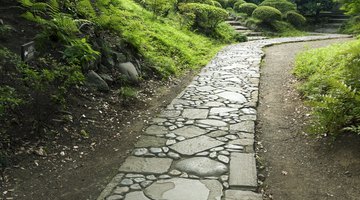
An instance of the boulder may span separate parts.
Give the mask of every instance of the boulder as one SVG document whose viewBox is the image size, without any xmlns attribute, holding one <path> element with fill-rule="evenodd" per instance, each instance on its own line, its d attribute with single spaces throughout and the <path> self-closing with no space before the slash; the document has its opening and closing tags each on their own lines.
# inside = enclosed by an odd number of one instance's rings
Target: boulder
<svg viewBox="0 0 360 200">
<path fill-rule="evenodd" d="M 86 81 L 85 85 L 90 88 L 105 92 L 110 90 L 110 89 L 107 83 L 95 72 L 91 70 L 90 70 L 86 76 Z"/>
<path fill-rule="evenodd" d="M 122 74 L 131 81 L 137 82 L 139 78 L 139 75 L 134 64 L 130 62 L 125 62 L 127 63 L 119 63 L 121 64 L 117 65 L 117 68 L 121 74 Z"/>
</svg>

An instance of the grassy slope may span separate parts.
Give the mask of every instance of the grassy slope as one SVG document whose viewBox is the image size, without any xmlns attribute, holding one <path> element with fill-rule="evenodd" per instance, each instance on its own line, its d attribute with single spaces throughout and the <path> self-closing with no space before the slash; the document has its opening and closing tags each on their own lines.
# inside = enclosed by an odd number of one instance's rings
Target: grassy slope
<svg viewBox="0 0 360 200">
<path fill-rule="evenodd" d="M 122 0 L 114 7 L 108 11 L 107 16 L 103 17 L 113 29 L 117 30 L 125 39 L 135 46 L 148 62 L 152 66 L 163 75 L 167 76 L 173 74 L 177 74 L 187 68 L 195 69 L 206 65 L 209 61 L 223 45 L 219 42 L 197 34 L 182 28 L 179 22 L 168 18 L 156 17 L 150 12 L 146 10 L 139 5 L 130 0 Z"/>
</svg>

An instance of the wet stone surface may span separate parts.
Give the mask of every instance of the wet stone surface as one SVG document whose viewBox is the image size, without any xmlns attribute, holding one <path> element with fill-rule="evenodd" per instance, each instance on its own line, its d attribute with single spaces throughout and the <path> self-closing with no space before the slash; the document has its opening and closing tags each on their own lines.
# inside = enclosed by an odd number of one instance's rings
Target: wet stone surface
<svg viewBox="0 0 360 200">
<path fill-rule="evenodd" d="M 160 199 L 183 200 L 214 200 L 261 199 L 261 195 L 247 190 L 257 188 L 257 176 L 254 149 L 254 136 L 258 96 L 261 58 L 264 54 L 261 48 L 274 44 L 344 37 L 340 35 L 313 36 L 289 38 L 280 38 L 254 41 L 231 45 L 220 51 L 210 63 L 193 79 L 192 83 L 179 94 L 158 116 L 154 116 L 148 127 L 145 127 L 144 135 L 138 140 L 132 153 L 120 167 L 119 174 L 115 176 L 99 196 L 97 200 L 111 199 L 140 200 Z"/>
</svg>

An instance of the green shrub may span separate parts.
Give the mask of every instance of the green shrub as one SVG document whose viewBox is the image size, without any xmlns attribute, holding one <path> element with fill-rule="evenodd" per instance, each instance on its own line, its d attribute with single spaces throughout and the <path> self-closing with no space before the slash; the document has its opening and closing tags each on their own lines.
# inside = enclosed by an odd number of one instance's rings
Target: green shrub
<svg viewBox="0 0 360 200">
<path fill-rule="evenodd" d="M 10 34 L 13 29 L 10 25 L 2 24 L 0 22 L 0 39 L 5 39 L 10 36 Z"/>
<path fill-rule="evenodd" d="M 166 15 L 172 8 L 173 10 L 174 4 L 177 2 L 174 0 L 148 0 L 144 1 L 141 1 L 143 6 L 154 13 L 155 15 L 159 16 Z"/>
<path fill-rule="evenodd" d="M 259 5 L 262 6 L 269 6 L 278 9 L 280 12 L 285 14 L 286 12 L 296 10 L 296 4 L 290 2 L 286 0 L 265 0 Z"/>
<path fill-rule="evenodd" d="M 243 1 L 241 0 L 227 0 L 227 6 L 225 7 L 229 7 L 234 8 L 234 4 L 239 1 Z"/>
<path fill-rule="evenodd" d="M 196 3 L 187 3 L 179 6 L 180 12 L 183 13 L 189 13 L 195 15 L 194 23 L 194 27 L 195 29 L 199 29 L 203 32 L 207 34 L 211 34 L 215 29 L 218 24 L 225 21 L 227 19 L 228 15 L 227 11 L 223 9 L 208 5 L 204 4 Z"/>
<path fill-rule="evenodd" d="M 239 6 L 247 2 L 243 0 L 239 0 L 234 4 L 233 8 L 236 12 L 240 12 L 238 10 Z"/>
<path fill-rule="evenodd" d="M 251 16 L 253 12 L 258 6 L 256 4 L 250 3 L 243 3 L 245 4 L 241 4 L 238 9 L 239 12 L 241 13 L 245 13 L 249 16 Z"/>
<path fill-rule="evenodd" d="M 270 26 L 272 30 L 276 35 L 283 37 L 289 37 L 302 36 L 306 34 L 298 30 L 293 26 L 289 23 L 284 21 L 273 21 L 270 25 Z"/>
<path fill-rule="evenodd" d="M 227 0 L 215 0 L 221 4 L 222 8 L 226 8 L 227 6 Z"/>
<path fill-rule="evenodd" d="M 252 17 L 256 18 L 266 23 L 270 23 L 277 20 L 281 20 L 282 16 L 280 11 L 277 9 L 273 7 L 267 6 L 259 6 L 259 7 L 255 9 L 252 15 Z"/>
<path fill-rule="evenodd" d="M 360 134 L 360 75 L 360 40 L 339 44 L 324 48 L 309 51 L 299 54 L 296 59 L 294 73 L 302 82 L 299 89 L 310 105 L 314 107 L 313 112 L 313 131 L 317 134 L 327 134 L 335 137 L 344 132 L 352 132 Z"/>
<path fill-rule="evenodd" d="M 302 27 L 306 22 L 306 18 L 300 14 L 294 11 L 290 11 L 286 13 L 286 20 L 290 23 L 296 27 Z"/>
</svg>

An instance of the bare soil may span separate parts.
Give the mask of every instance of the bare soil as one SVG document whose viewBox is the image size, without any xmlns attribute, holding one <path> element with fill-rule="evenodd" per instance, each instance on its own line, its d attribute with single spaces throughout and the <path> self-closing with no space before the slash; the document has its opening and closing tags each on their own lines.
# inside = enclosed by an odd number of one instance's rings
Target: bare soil
<svg viewBox="0 0 360 200">
<path fill-rule="evenodd" d="M 294 63 L 294 58 L 297 53 L 306 49 L 326 46 L 332 43 L 344 42 L 348 39 L 329 40 L 300 43 L 294 43 L 275 46 L 267 48 L 262 69 L 260 92 L 260 103 L 258 108 L 259 118 L 257 129 L 257 134 L 259 141 L 257 147 L 260 156 L 259 163 L 263 165 L 260 177 L 266 176 L 262 189 L 266 195 L 265 199 L 286 200 L 321 200 L 325 199 L 338 200 L 353 200 L 360 199 L 360 137 L 355 135 L 345 135 L 332 143 L 328 138 L 315 138 L 308 135 L 306 129 L 309 119 L 310 109 L 305 106 L 295 88 L 298 83 L 291 73 Z"/>
</svg>

